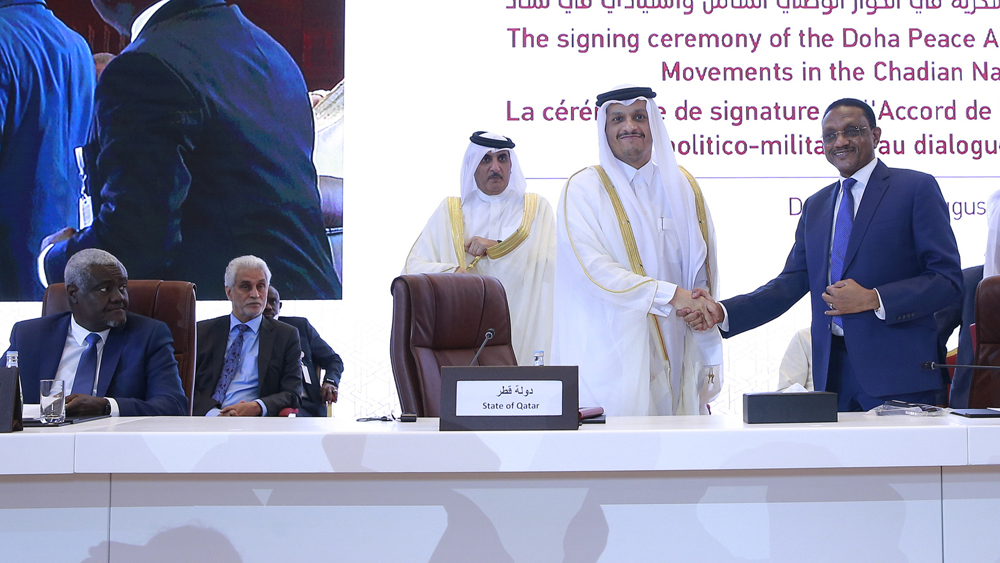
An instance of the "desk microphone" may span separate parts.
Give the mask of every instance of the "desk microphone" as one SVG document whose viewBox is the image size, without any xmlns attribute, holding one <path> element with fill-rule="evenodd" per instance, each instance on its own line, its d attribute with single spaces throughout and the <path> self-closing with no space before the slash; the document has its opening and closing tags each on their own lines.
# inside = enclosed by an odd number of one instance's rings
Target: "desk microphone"
<svg viewBox="0 0 1000 563">
<path fill-rule="evenodd" d="M 947 368 L 963 368 L 1000 370 L 1000 366 L 976 365 L 945 364 L 936 363 L 935 362 L 930 361 L 921 363 L 921 368 L 925 370 L 931 370 Z"/>
<path fill-rule="evenodd" d="M 474 366 L 480 354 L 489 340 L 493 338 L 495 334 L 495 329 L 491 328 L 486 331 L 484 340 L 483 341 L 472 361 L 469 366 Z"/>
</svg>

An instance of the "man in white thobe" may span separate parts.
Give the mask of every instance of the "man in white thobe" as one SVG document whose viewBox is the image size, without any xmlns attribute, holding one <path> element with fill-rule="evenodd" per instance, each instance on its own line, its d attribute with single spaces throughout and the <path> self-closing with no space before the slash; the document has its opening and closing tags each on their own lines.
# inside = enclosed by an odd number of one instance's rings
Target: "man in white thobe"
<svg viewBox="0 0 1000 563">
<path fill-rule="evenodd" d="M 584 169 L 570 177 L 561 195 L 554 309 L 553 363 L 580 366 L 580 405 L 600 405 L 609 416 L 634 416 L 708 413 L 707 403 L 717 396 L 721 387 L 721 339 L 716 329 L 697 334 L 671 313 L 676 309 L 704 310 L 705 300 L 692 298 L 691 289 L 702 288 L 713 294 L 718 292 L 714 229 L 696 182 L 678 167 L 652 91 L 648 88 L 622 87 L 597 97 L 600 166 Z"/>
<path fill-rule="evenodd" d="M 810 327 L 805 327 L 794 334 L 779 365 L 778 382 L 776 391 L 780 392 L 791 389 L 797 385 L 809 391 L 814 391 L 812 363 L 812 340 Z"/>
<path fill-rule="evenodd" d="M 555 263 L 555 222 L 552 208 L 544 198 L 534 193 L 525 193 L 526 182 L 513 149 L 515 145 L 508 137 L 481 131 L 473 134 L 464 158 L 461 176 L 461 198 L 451 197 L 445 199 L 433 214 L 408 255 L 403 273 L 468 272 L 497 278 L 505 288 L 511 316 L 513 348 L 519 365 L 531 365 L 535 351 L 549 350 L 552 328 L 552 297 Z"/>
</svg>

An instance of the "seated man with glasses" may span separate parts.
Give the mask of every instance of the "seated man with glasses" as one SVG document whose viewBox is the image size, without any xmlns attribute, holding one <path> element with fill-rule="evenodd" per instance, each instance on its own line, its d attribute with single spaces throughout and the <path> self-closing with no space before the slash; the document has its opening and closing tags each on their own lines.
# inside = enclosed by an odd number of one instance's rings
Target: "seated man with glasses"
<svg viewBox="0 0 1000 563">
<path fill-rule="evenodd" d="M 935 312 L 961 299 L 962 275 L 955 237 L 949 224 L 948 207 L 933 176 L 910 170 L 888 168 L 875 155 L 882 134 L 871 108 L 864 101 L 848 98 L 833 102 L 824 113 L 822 137 L 827 160 L 840 172 L 840 179 L 811 196 L 802 208 L 794 243 L 781 274 L 752 293 L 724 300 L 708 311 L 713 319 L 690 313 L 684 319 L 699 329 L 717 320 L 726 338 L 770 322 L 809 293 L 812 307 L 811 327 L 814 389 L 837 392 L 840 411 L 868 410 L 890 399 L 932 404 L 944 383 L 939 370 L 921 370 L 921 363 L 937 359 Z"/>
</svg>

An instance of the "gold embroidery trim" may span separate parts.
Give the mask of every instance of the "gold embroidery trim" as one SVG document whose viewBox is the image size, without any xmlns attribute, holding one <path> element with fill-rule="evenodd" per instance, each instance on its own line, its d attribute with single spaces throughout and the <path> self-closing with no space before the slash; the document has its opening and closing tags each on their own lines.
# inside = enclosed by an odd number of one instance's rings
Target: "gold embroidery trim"
<svg viewBox="0 0 1000 563">
<path fill-rule="evenodd" d="M 646 275 L 638 250 L 634 234 L 629 220 L 616 189 L 615 189 L 611 180 L 600 165 L 594 167 L 600 177 L 602 184 L 606 191 L 610 199 L 618 220 L 622 236 L 633 272 L 642 276 Z"/>
<path fill-rule="evenodd" d="M 684 167 L 678 166 L 679 170 L 683 173 L 692 189 L 695 199 L 696 211 L 700 230 L 706 246 L 706 257 L 705 264 L 709 293 L 714 295 L 714 289 L 712 286 L 712 274 L 709 254 L 711 250 L 709 239 L 708 226 L 706 208 L 701 190 L 697 181 Z"/>
<path fill-rule="evenodd" d="M 631 287 L 619 290 L 615 290 L 604 286 L 597 282 L 589 273 L 581 260 L 571 233 L 568 226 L 568 188 L 573 177 L 589 168 L 584 168 L 571 175 L 564 188 L 564 193 L 562 198 L 564 206 L 562 216 L 568 239 L 573 250 L 576 258 L 586 276 L 591 282 L 602 290 L 612 293 L 620 294 L 629 292 L 643 285 L 656 282 L 652 279 L 647 279 Z"/>
<path fill-rule="evenodd" d="M 622 237 L 625 244 L 631 267 L 634 273 L 642 276 L 646 275 L 640 257 L 632 228 L 618 194 L 611 180 L 600 165 L 594 167 L 601 179 L 603 187 L 608 194 L 618 219 Z M 656 329 L 657 337 L 664 360 L 669 364 L 669 358 L 660 326 L 655 317 L 650 312 L 652 323 Z"/>
<path fill-rule="evenodd" d="M 530 229 L 537 213 L 538 201 L 536 193 L 526 193 L 524 197 L 524 208 L 522 221 L 518 229 L 509 237 L 502 242 L 488 249 L 487 252 L 489 258 L 494 259 L 500 258 L 508 254 L 514 250 L 527 239 L 530 233 Z"/>
<path fill-rule="evenodd" d="M 467 269 L 465 256 L 464 237 L 464 222 L 461 205 L 461 199 L 457 197 L 449 197 L 448 202 L 453 244 L 456 252 L 457 262 L 461 268 Z"/>
<path fill-rule="evenodd" d="M 524 196 L 524 210 L 522 216 L 522 221 L 519 227 L 511 236 L 499 243 L 487 249 L 487 257 L 491 259 L 497 259 L 507 255 L 513 251 L 527 239 L 530 233 L 530 229 L 537 213 L 537 194 L 533 193 L 526 193 Z M 467 266 L 470 270 L 476 266 L 483 256 L 478 256 Z"/>
</svg>

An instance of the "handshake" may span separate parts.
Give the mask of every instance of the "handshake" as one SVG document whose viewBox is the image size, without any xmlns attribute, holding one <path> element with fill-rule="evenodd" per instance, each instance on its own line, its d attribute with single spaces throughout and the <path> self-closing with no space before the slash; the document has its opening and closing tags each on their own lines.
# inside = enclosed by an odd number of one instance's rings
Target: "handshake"
<svg viewBox="0 0 1000 563">
<path fill-rule="evenodd" d="M 695 331 L 704 331 L 712 328 L 724 320 L 724 310 L 705 289 L 695 288 L 693 292 L 677 286 L 674 297 L 670 302 L 676 310 L 676 315 L 683 318 L 685 323 Z"/>
</svg>

